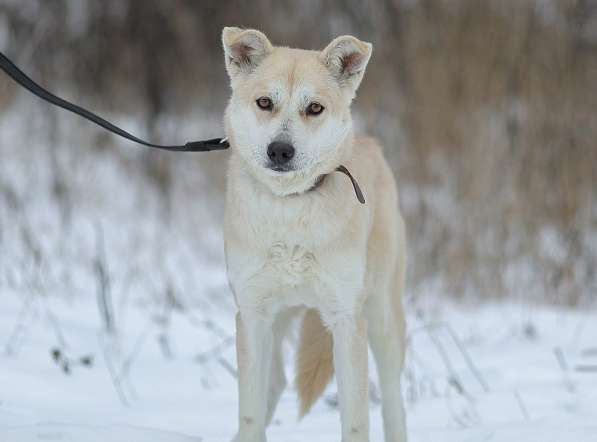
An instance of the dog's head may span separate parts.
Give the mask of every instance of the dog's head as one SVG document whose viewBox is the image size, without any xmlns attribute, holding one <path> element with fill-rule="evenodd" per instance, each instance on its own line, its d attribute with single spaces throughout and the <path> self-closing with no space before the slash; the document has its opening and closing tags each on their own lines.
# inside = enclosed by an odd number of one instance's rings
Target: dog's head
<svg viewBox="0 0 597 442">
<path fill-rule="evenodd" d="M 227 70 L 231 79 L 232 95 L 226 113 L 225 123 L 227 135 L 231 144 L 250 169 L 252 174 L 279 196 L 305 191 L 310 188 L 321 174 L 330 172 L 350 155 L 352 131 L 350 104 L 361 81 L 373 47 L 351 36 L 336 37 L 323 51 L 310 51 L 273 46 L 265 35 L 259 31 L 226 27 L 222 36 Z"/>
</svg>

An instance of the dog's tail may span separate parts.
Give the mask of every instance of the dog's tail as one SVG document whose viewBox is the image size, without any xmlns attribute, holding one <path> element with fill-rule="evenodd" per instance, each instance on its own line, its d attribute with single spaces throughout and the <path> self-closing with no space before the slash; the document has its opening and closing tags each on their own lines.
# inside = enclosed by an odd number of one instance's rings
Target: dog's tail
<svg viewBox="0 0 597 442">
<path fill-rule="evenodd" d="M 321 320 L 320 316 L 316 310 L 311 309 L 306 312 L 302 324 L 299 345 L 296 362 L 296 385 L 298 393 L 300 406 L 299 418 L 304 417 L 324 391 L 334 374 L 333 359 L 333 342 L 331 333 L 327 330 Z"/>
</svg>

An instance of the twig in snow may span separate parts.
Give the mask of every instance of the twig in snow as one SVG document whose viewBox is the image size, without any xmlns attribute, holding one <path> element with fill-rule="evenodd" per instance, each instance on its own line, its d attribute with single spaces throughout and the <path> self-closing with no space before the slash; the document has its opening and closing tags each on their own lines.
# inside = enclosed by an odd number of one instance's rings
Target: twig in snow
<svg viewBox="0 0 597 442">
<path fill-rule="evenodd" d="M 462 402 L 458 403 L 454 403 L 454 397 L 450 395 L 448 390 L 445 395 L 447 406 L 454 421 L 463 428 L 469 428 L 479 423 L 480 419 L 475 406 L 474 402 L 471 398 L 461 394 L 455 398 L 458 401 L 467 401 L 463 404 Z M 448 384 L 448 389 L 451 387 Z"/>
<path fill-rule="evenodd" d="M 333 409 L 337 409 L 339 406 L 339 402 L 337 393 L 333 393 L 328 395 L 325 397 L 325 402 L 327 406 Z"/>
<path fill-rule="evenodd" d="M 103 231 L 99 222 L 96 226 L 96 255 L 94 259 L 93 265 L 97 280 L 97 298 L 100 315 L 103 322 L 105 331 L 109 334 L 113 335 L 115 331 L 114 313 L 111 296 L 111 282 L 107 267 L 103 235 Z"/>
<path fill-rule="evenodd" d="M 55 333 L 56 338 L 60 346 L 64 348 L 68 348 L 66 340 L 59 322 L 48 304 L 48 300 L 42 293 L 38 293 L 37 299 L 38 299 L 40 304 L 42 304 L 42 308 L 46 318 L 52 327 Z"/>
<path fill-rule="evenodd" d="M 562 371 L 563 375 L 564 385 L 567 390 L 572 393 L 576 390 L 575 386 L 570 377 L 569 372 L 569 366 L 562 350 L 560 347 L 554 347 L 554 354 L 558 363 L 558 364 Z"/>
<path fill-rule="evenodd" d="M 437 337 L 434 332 L 434 327 L 428 327 L 427 330 L 429 336 L 432 342 L 436 348 L 445 366 L 448 371 L 448 383 L 459 393 L 464 396 L 469 396 L 464 387 L 458 376 L 446 351 L 441 342 Z"/>
<path fill-rule="evenodd" d="M 130 353 L 128 354 L 121 365 L 120 370 L 117 374 L 117 379 L 121 382 L 126 382 L 131 394 L 135 398 L 137 395 L 136 391 L 130 379 L 130 371 L 133 364 L 148 336 L 153 326 L 153 322 L 150 319 L 147 324 L 137 338 Z"/>
<path fill-rule="evenodd" d="M 515 390 L 514 395 L 515 397 L 521 410 L 523 416 L 526 421 L 530 420 L 530 416 L 526 407 L 519 392 Z"/>
<path fill-rule="evenodd" d="M 455 333 L 449 324 L 443 323 L 442 326 L 446 329 L 452 340 L 458 349 L 470 370 L 473 374 L 485 392 L 489 392 L 490 390 L 489 386 L 473 361 L 469 354 L 465 349 L 460 340 Z"/>
<path fill-rule="evenodd" d="M 445 330 L 461 355 L 469 369 L 481 387 L 485 392 L 489 392 L 490 388 L 468 352 L 450 325 L 446 323 L 442 322 L 441 323 L 429 324 L 423 326 L 416 329 L 412 330 L 407 338 L 407 347 L 411 347 L 410 343 L 414 335 L 421 332 L 426 332 L 430 337 L 432 341 L 437 348 L 448 369 L 450 370 L 452 366 L 448 356 L 443 347 L 433 332 L 435 330 Z M 463 385 L 458 385 L 458 381 L 457 378 L 451 380 L 457 389 Z"/>
<path fill-rule="evenodd" d="M 369 379 L 369 394 L 370 402 L 376 405 L 380 405 L 382 402 L 382 400 L 380 392 L 376 384 L 373 380 Z"/>
<path fill-rule="evenodd" d="M 129 404 L 120 378 L 112 360 L 111 353 L 119 353 L 116 346 L 117 342 L 116 328 L 113 305 L 111 295 L 111 282 L 106 258 L 103 231 L 100 223 L 95 224 L 96 236 L 96 254 L 93 263 L 94 270 L 97 280 L 97 297 L 98 309 L 103 325 L 103 330 L 100 334 L 100 340 L 105 362 L 113 384 L 121 403 L 126 406 Z"/>
<path fill-rule="evenodd" d="M 451 397 L 446 391 L 446 400 L 452 416 L 455 422 L 464 428 L 467 428 L 479 422 L 479 417 L 475 406 L 475 402 L 473 398 L 466 390 L 455 370 L 449 357 L 447 352 L 435 332 L 438 328 L 431 326 L 426 329 L 430 338 L 437 349 L 439 354 L 443 361 L 445 366 L 448 371 L 448 388 L 452 388 L 468 403 L 458 412 L 453 406 Z"/>
<path fill-rule="evenodd" d="M 409 367 L 405 367 L 404 372 L 404 376 L 406 381 L 405 392 L 406 400 L 411 403 L 417 402 L 419 396 L 417 386 L 417 380 L 413 370 Z"/>
<path fill-rule="evenodd" d="M 225 329 L 221 327 L 211 319 L 205 319 L 199 318 L 194 315 L 194 312 L 189 309 L 185 309 L 185 316 L 191 325 L 202 329 L 206 329 L 219 338 L 225 339 L 231 336 Z"/>
<path fill-rule="evenodd" d="M 163 306 L 163 312 L 159 313 L 154 316 L 154 321 L 160 328 L 157 339 L 162 353 L 166 359 L 173 359 L 173 354 L 169 337 L 169 330 L 172 313 L 175 309 L 181 309 L 180 305 L 176 299 L 173 286 L 170 280 L 169 276 L 165 276 L 167 282 L 166 283 L 165 296 Z"/>
<path fill-rule="evenodd" d="M 226 371 L 230 373 L 233 378 L 237 379 L 238 377 L 237 371 L 224 357 L 220 356 L 217 361 L 226 369 Z"/>
<path fill-rule="evenodd" d="M 32 304 L 30 300 L 32 298 L 28 297 L 23 304 L 23 305 L 18 314 L 14 325 L 5 344 L 5 351 L 4 349 L 6 355 L 12 355 L 16 354 L 18 344 L 21 342 L 25 333 L 26 326 L 26 322 L 31 313 Z"/>
<path fill-rule="evenodd" d="M 108 342 L 107 342 L 100 336 L 100 344 L 102 348 L 103 353 L 105 362 L 113 384 L 119 398 L 121 402 L 124 406 L 128 406 L 129 404 L 120 379 L 113 364 L 110 354 Z M 104 335 L 108 340 L 112 341 L 114 335 Z"/>
<path fill-rule="evenodd" d="M 158 343 L 163 355 L 166 359 L 172 359 L 173 355 L 171 347 L 169 338 L 167 332 L 162 331 L 158 335 L 157 339 Z"/>
<path fill-rule="evenodd" d="M 584 357 L 597 357 L 597 348 L 586 348 L 588 349 L 583 349 L 581 352 L 581 356 Z"/>
<path fill-rule="evenodd" d="M 575 371 L 587 373 L 597 373 L 597 365 L 592 365 L 580 364 L 575 366 Z"/>
<path fill-rule="evenodd" d="M 89 368 L 93 366 L 93 357 L 89 355 L 73 358 L 66 355 L 62 349 L 56 347 L 52 349 L 51 354 L 53 360 L 61 369 L 67 375 L 71 373 L 72 368 L 76 366 L 81 366 Z"/>
<path fill-rule="evenodd" d="M 201 353 L 194 358 L 198 363 L 203 364 L 211 359 L 219 357 L 222 353 L 235 344 L 236 341 L 234 336 L 229 336 L 223 340 L 211 349 L 205 352 Z"/>
</svg>

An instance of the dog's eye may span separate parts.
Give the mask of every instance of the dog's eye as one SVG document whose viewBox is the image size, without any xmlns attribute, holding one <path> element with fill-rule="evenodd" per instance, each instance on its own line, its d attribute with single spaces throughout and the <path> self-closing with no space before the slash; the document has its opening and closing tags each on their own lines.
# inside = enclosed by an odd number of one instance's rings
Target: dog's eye
<svg viewBox="0 0 597 442">
<path fill-rule="evenodd" d="M 273 107 L 273 104 L 271 99 L 267 97 L 259 97 L 256 102 L 258 107 L 263 110 L 266 110 L 271 111 Z"/>
<path fill-rule="evenodd" d="M 310 115 L 318 115 L 322 113 L 324 109 L 324 108 L 321 104 L 316 102 L 311 102 L 307 108 L 307 114 Z"/>
</svg>

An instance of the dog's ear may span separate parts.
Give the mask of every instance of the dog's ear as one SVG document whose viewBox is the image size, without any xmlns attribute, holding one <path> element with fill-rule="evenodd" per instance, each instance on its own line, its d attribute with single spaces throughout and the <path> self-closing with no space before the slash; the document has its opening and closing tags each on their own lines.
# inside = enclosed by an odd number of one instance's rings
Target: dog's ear
<svg viewBox="0 0 597 442">
<path fill-rule="evenodd" d="M 225 55 L 226 67 L 231 79 L 241 74 L 247 74 L 253 71 L 273 50 L 273 46 L 265 35 L 259 31 L 250 29 L 246 30 L 235 27 L 224 27 L 222 34 L 222 39 Z"/>
<path fill-rule="evenodd" d="M 361 81 L 372 52 L 372 44 L 364 42 L 350 35 L 337 37 L 321 52 L 320 57 L 322 61 L 342 87 L 350 87 L 354 93 Z"/>
</svg>

